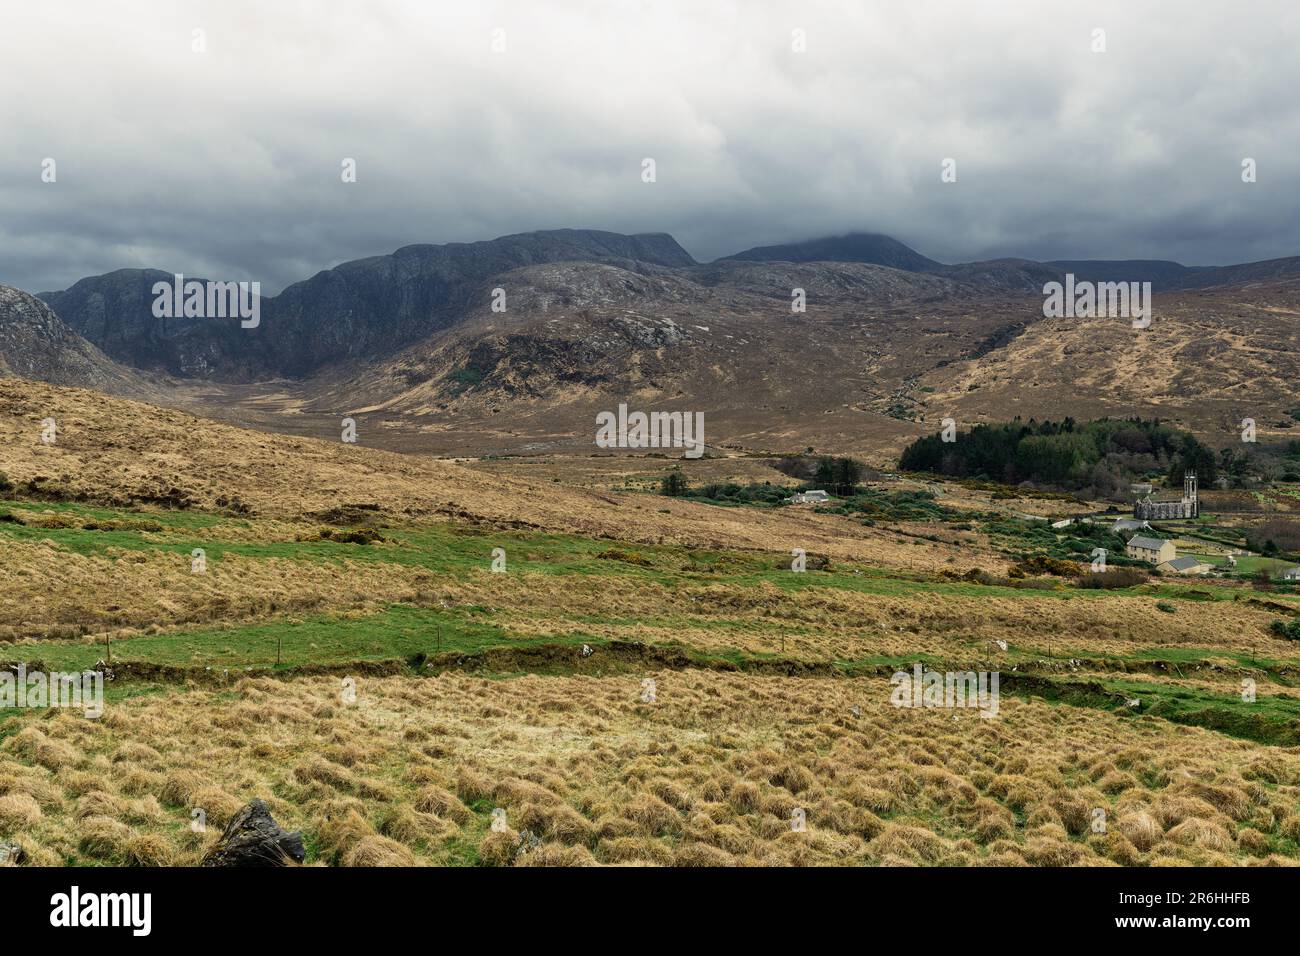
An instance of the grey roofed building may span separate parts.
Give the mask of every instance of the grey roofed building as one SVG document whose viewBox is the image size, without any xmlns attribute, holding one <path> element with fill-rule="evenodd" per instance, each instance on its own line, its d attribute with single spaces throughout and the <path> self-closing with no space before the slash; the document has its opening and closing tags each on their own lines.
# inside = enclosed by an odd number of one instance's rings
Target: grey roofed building
<svg viewBox="0 0 1300 956">
<path fill-rule="evenodd" d="M 1111 530 L 1116 532 L 1132 530 L 1150 530 L 1150 526 L 1148 522 L 1131 518 L 1120 518 L 1115 521 Z"/>
<path fill-rule="evenodd" d="M 1160 539 L 1144 536 L 1135 536 L 1127 542 L 1129 547 L 1138 548 L 1146 550 L 1160 550 L 1167 543 L 1166 539 Z"/>
<path fill-rule="evenodd" d="M 1166 566 L 1178 571 L 1186 571 L 1198 567 L 1204 566 L 1204 562 L 1197 558 L 1190 556 L 1178 557 L 1166 563 Z"/>
</svg>

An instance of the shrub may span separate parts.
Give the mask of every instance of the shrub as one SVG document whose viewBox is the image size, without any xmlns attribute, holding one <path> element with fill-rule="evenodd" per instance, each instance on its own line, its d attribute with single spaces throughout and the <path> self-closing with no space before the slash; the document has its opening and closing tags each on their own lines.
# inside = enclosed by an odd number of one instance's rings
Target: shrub
<svg viewBox="0 0 1300 956">
<path fill-rule="evenodd" d="M 1300 640 L 1300 619 L 1294 619 L 1289 622 L 1278 620 L 1273 621 L 1270 628 L 1272 632 L 1284 639 L 1291 640 Z"/>
<path fill-rule="evenodd" d="M 665 496 L 680 497 L 687 495 L 689 490 L 687 480 L 679 468 L 673 468 L 661 479 L 660 494 Z"/>
<path fill-rule="evenodd" d="M 1131 587 L 1144 583 L 1148 580 L 1147 575 L 1134 568 L 1112 568 L 1104 571 L 1084 575 L 1077 580 L 1077 587 L 1084 589 L 1119 589 Z"/>
<path fill-rule="evenodd" d="M 385 540 L 379 532 L 372 528 L 342 529 L 328 529 L 321 529 L 316 540 L 329 540 L 342 543 L 368 544 Z"/>
<path fill-rule="evenodd" d="M 1025 575 L 1051 575 L 1067 577 L 1077 577 L 1082 574 L 1082 569 L 1074 562 L 1061 560 L 1040 554 L 1034 555 L 1019 562 L 1013 567 L 1012 576 L 1018 576 L 1014 573 L 1018 571 Z"/>
</svg>

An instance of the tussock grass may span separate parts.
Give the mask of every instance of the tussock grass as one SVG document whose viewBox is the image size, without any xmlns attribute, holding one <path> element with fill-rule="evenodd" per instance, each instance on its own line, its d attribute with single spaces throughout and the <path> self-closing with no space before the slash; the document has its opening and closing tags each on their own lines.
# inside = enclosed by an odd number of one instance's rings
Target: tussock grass
<svg viewBox="0 0 1300 956">
<path fill-rule="evenodd" d="M 786 678 L 687 670 L 656 673 L 657 702 L 644 704 L 637 677 L 521 677 L 496 681 L 467 675 L 360 678 L 356 704 L 340 703 L 338 678 L 242 678 L 227 691 L 177 688 L 116 703 L 114 725 L 61 713 L 35 723 L 28 714 L 6 720 L 0 752 L 0 838 L 19 836 L 39 859 L 140 865 L 195 864 L 231 811 L 253 796 L 267 797 L 283 825 L 304 830 L 313 861 L 332 864 L 619 865 L 1115 865 L 1284 863 L 1294 860 L 1300 829 L 1300 753 L 1155 720 L 1004 697 L 1000 719 L 894 709 L 885 678 Z M 434 755 L 411 745 L 411 730 L 429 731 L 441 744 Z M 190 832 L 190 809 L 207 813 L 208 834 Z M 62 755 L 56 770 L 37 759 L 54 744 Z M 1091 832 L 1095 808 L 1105 811 L 1107 833 Z M 489 827 L 497 807 L 507 815 L 505 833 Z M 804 810 L 807 831 L 791 828 L 795 809 Z M 576 702 L 576 710 L 555 709 L 561 699 Z"/>
</svg>

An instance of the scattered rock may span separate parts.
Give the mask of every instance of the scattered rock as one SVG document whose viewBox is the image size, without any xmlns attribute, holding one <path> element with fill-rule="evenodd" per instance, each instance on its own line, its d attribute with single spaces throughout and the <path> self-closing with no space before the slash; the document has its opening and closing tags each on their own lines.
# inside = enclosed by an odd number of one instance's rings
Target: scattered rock
<svg viewBox="0 0 1300 956">
<path fill-rule="evenodd" d="M 0 842 L 0 866 L 12 866 L 21 864 L 25 857 L 25 852 L 22 846 L 15 842 Z"/>
</svg>

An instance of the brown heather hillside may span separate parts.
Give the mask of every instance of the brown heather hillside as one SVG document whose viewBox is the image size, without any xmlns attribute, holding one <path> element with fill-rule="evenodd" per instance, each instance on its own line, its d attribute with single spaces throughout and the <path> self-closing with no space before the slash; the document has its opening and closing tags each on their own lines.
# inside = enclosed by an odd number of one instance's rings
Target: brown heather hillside
<svg viewBox="0 0 1300 956">
<path fill-rule="evenodd" d="M 1159 417 L 1191 429 L 1213 447 L 1239 442 L 1242 418 L 1255 419 L 1260 441 L 1291 436 L 1297 423 L 1288 413 L 1300 402 L 1300 283 L 1293 281 L 1275 284 L 1158 295 L 1151 328 L 1137 332 L 1115 319 L 1043 319 L 1001 349 L 923 375 L 919 384 L 934 390 L 923 399 L 931 423 L 956 409 L 959 421 L 1005 421 L 1015 416 L 1082 420 L 1111 416 Z"/>
<path fill-rule="evenodd" d="M 360 444 L 273 435 L 200 419 L 182 412 L 104 396 L 94 392 L 16 380 L 0 380 L 0 469 L 16 482 L 34 482 L 46 497 L 125 505 L 155 505 L 238 512 L 245 507 L 257 515 L 295 520 L 340 507 L 374 506 L 389 519 L 459 519 L 483 522 L 503 528 L 530 528 L 653 543 L 674 543 L 698 547 L 756 549 L 787 555 L 793 546 L 841 558 L 856 558 L 907 566 L 962 569 L 1001 563 L 954 545 L 916 548 L 888 533 L 799 508 L 773 513 L 715 507 L 643 494 L 612 494 L 478 471 L 460 463 L 364 447 L 369 433 L 362 427 Z M 58 439 L 52 446 L 41 443 L 41 421 L 48 417 L 58 422 Z"/>
</svg>

